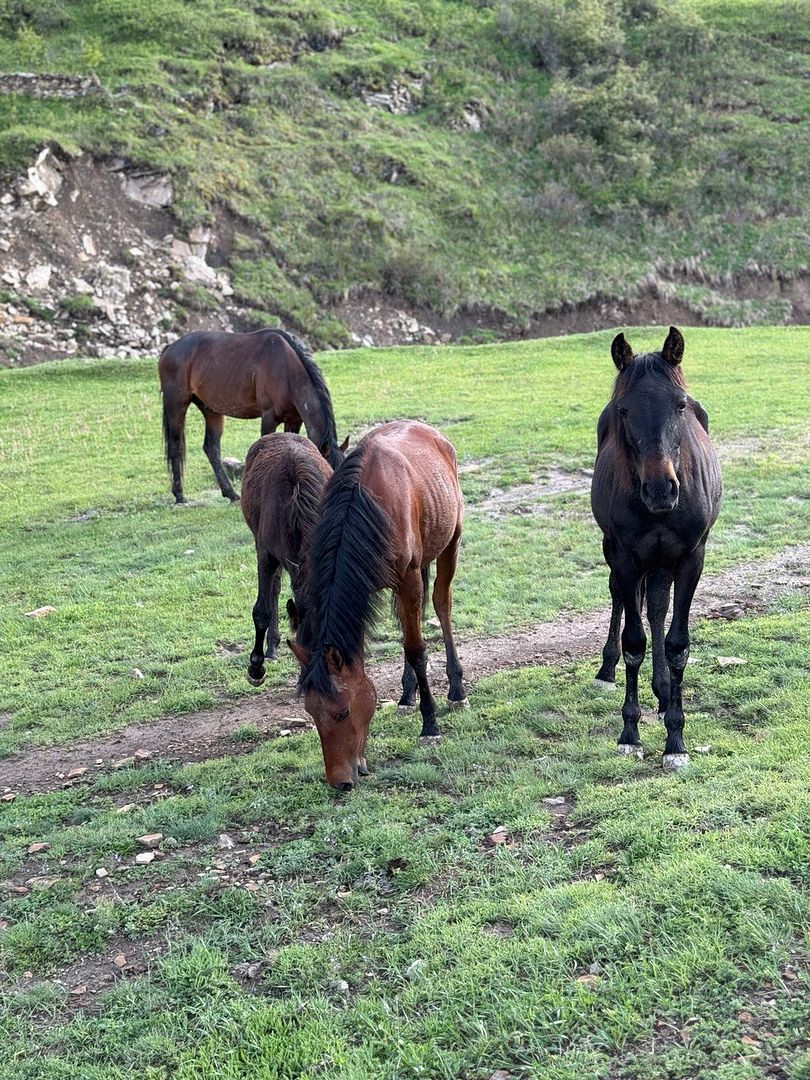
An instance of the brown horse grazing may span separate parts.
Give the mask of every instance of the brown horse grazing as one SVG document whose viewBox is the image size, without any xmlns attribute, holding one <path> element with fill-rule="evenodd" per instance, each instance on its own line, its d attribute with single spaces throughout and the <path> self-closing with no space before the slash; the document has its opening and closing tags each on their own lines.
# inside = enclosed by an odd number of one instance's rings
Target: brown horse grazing
<svg viewBox="0 0 810 1080">
<path fill-rule="evenodd" d="M 255 641 L 248 670 L 248 681 L 259 686 L 265 679 L 265 637 L 267 633 L 267 660 L 276 660 L 279 642 L 278 605 L 282 568 L 290 574 L 294 601 L 288 601 L 288 612 L 296 624 L 304 605 L 303 595 L 308 559 L 322 495 L 332 469 L 310 441 L 297 434 L 278 434 L 263 435 L 250 449 L 246 458 L 242 487 L 241 506 L 246 521 L 254 537 L 257 557 L 258 595 L 253 611 Z"/>
<path fill-rule="evenodd" d="M 307 346 L 293 334 L 278 329 L 266 329 L 248 333 L 192 332 L 166 347 L 159 358 L 158 370 L 163 398 L 163 428 L 166 456 L 171 475 L 173 495 L 178 503 L 185 502 L 182 487 L 182 474 L 185 456 L 184 424 L 187 409 L 192 402 L 202 411 L 205 424 L 204 448 L 224 497 L 236 502 L 239 498 L 225 473 L 219 452 L 225 416 L 248 419 L 261 417 L 261 435 L 271 433 L 283 422 L 285 431 L 298 433 L 303 422 L 308 436 L 334 469 L 343 458 L 343 449 L 337 443 L 332 403 L 326 383 Z"/>
<path fill-rule="evenodd" d="M 645 590 L 653 643 L 653 686 L 667 730 L 663 767 L 676 769 L 689 762 L 683 738 L 684 719 L 681 686 L 690 646 L 688 621 L 693 596 L 702 572 L 706 539 L 719 511 L 722 489 L 720 468 L 708 431 L 708 417 L 700 405 L 688 396 L 680 365 L 684 350 L 683 336 L 672 326 L 661 352 L 635 356 L 621 333 L 612 342 L 612 357 L 619 371 L 611 400 L 598 421 L 598 450 L 592 485 L 592 510 L 604 535 L 603 552 L 610 569 L 609 585 L 613 604 L 611 622 L 597 683 L 613 684 L 619 653 L 619 632 L 624 611 L 625 621 L 621 644 L 626 667 L 626 694 L 622 712 L 624 727 L 617 744 L 620 752 L 640 755 L 638 673 L 647 648 L 641 613 Z M 664 627 L 674 580 L 673 619 L 665 638 Z"/>
<path fill-rule="evenodd" d="M 463 674 L 455 647 L 451 623 L 451 584 L 456 568 L 463 518 L 463 507 L 454 448 L 438 431 L 422 423 L 402 420 L 382 425 L 366 435 L 335 473 L 325 489 L 311 557 L 306 610 L 295 642 L 288 643 L 302 666 L 299 684 L 307 711 L 313 716 L 321 739 L 328 783 L 340 790 L 351 790 L 360 774 L 366 775 L 365 746 L 377 695 L 364 667 L 364 637 L 386 587 L 394 589 L 395 608 L 403 630 L 406 672 L 403 678 L 403 702 L 407 704 L 411 668 L 419 688 L 423 736 L 438 735 L 434 703 L 427 677 L 427 654 L 421 631 L 423 572 L 435 558 L 437 565 L 433 601 L 444 634 L 450 704 L 466 705 Z"/>
</svg>

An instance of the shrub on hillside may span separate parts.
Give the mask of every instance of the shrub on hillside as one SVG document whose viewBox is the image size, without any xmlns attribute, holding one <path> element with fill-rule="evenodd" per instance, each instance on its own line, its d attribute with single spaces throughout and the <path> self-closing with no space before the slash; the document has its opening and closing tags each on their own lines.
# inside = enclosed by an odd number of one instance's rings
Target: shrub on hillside
<svg viewBox="0 0 810 1080">
<path fill-rule="evenodd" d="M 561 69 L 576 71 L 590 64 L 600 63 L 620 55 L 624 44 L 624 34 L 615 0 L 500 0 L 497 15 L 497 26 L 502 37 L 513 44 L 529 47 L 542 67 L 551 73 Z"/>
</svg>

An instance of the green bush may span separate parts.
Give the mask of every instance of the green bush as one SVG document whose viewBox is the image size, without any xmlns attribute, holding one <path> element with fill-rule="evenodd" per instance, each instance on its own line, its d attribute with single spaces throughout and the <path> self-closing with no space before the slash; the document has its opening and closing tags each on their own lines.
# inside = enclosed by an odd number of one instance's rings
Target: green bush
<svg viewBox="0 0 810 1080">
<path fill-rule="evenodd" d="M 501 0 L 497 14 L 498 29 L 502 37 L 514 44 L 530 47 L 540 65 L 550 73 L 562 69 L 576 71 L 588 65 L 607 61 L 620 55 L 625 39 L 617 7 L 613 0 Z"/>
</svg>

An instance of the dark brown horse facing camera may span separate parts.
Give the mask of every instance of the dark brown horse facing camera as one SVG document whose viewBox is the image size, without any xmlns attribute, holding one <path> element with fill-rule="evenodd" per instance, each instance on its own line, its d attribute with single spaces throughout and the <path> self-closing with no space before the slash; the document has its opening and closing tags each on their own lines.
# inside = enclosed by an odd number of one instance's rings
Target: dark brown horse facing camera
<svg viewBox="0 0 810 1080">
<path fill-rule="evenodd" d="M 597 430 L 598 450 L 592 485 L 592 510 L 603 533 L 603 553 L 610 570 L 609 586 L 613 604 L 610 627 L 597 683 L 613 685 L 619 653 L 619 633 L 624 612 L 621 646 L 626 668 L 626 693 L 622 711 L 623 727 L 617 750 L 640 757 L 638 674 L 647 646 L 641 615 L 645 590 L 653 647 L 653 687 L 667 731 L 662 764 L 674 770 L 689 762 L 683 737 L 682 678 L 690 652 L 689 617 L 692 600 L 703 569 L 705 542 L 719 512 L 722 489 L 720 468 L 708 431 L 708 416 L 700 405 L 687 395 L 681 368 L 685 340 L 675 327 L 671 327 L 661 352 L 635 356 L 622 333 L 612 342 L 612 356 L 618 372 L 611 400 L 601 414 Z M 663 633 L 674 580 L 673 619 L 665 638 Z"/>
<path fill-rule="evenodd" d="M 338 447 L 330 393 L 308 347 L 293 334 L 276 329 L 265 329 L 250 333 L 192 332 L 166 347 L 159 358 L 158 370 L 163 398 L 163 434 L 173 493 L 178 504 L 186 501 L 181 487 L 185 454 L 184 426 L 187 409 L 193 402 L 203 414 L 205 425 L 204 450 L 210 462 L 223 496 L 235 502 L 239 498 L 225 473 L 219 452 L 225 416 L 248 419 L 261 417 L 261 435 L 271 433 L 283 422 L 285 431 L 298 433 L 303 423 L 308 436 L 334 469 L 343 458 L 343 448 Z"/>
<path fill-rule="evenodd" d="M 259 686 L 265 679 L 264 660 L 276 660 L 279 642 L 278 606 L 282 569 L 290 575 L 293 599 L 288 601 L 287 609 L 294 627 L 305 607 L 304 591 L 309 555 L 323 491 L 333 471 L 310 440 L 295 434 L 274 433 L 261 437 L 250 449 L 246 458 L 241 497 L 242 512 L 255 540 L 257 563 L 258 592 L 253 614 L 255 641 L 248 670 L 248 681 Z M 267 636 L 267 652 L 265 657 L 265 636 Z"/>
<path fill-rule="evenodd" d="M 381 602 L 382 589 L 393 588 L 396 611 L 402 626 L 405 658 L 402 705 L 412 705 L 418 685 L 423 736 L 437 735 L 435 704 L 427 678 L 427 655 L 421 629 L 425 571 L 435 558 L 437 564 L 433 600 L 445 641 L 450 705 L 466 705 L 463 675 L 453 639 L 451 620 L 451 583 L 455 573 L 462 527 L 463 509 L 454 448 L 436 429 L 414 421 L 395 421 L 372 430 L 338 468 L 326 487 L 312 551 L 306 591 L 306 608 L 295 642 L 288 643 L 302 666 L 299 687 L 320 734 L 328 783 L 340 790 L 351 790 L 360 774 L 367 774 L 365 749 L 369 726 L 376 704 L 376 691 L 364 668 L 364 636 Z"/>
</svg>

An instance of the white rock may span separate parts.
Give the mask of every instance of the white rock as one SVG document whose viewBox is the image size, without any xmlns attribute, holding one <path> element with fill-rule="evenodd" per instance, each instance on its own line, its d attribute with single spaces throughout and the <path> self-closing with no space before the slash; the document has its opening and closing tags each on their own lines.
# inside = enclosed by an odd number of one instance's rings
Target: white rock
<svg viewBox="0 0 810 1080">
<path fill-rule="evenodd" d="M 30 288 L 36 290 L 43 290 L 48 288 L 52 272 L 52 267 L 47 264 L 41 264 L 34 267 L 26 274 L 25 279 L 26 285 Z"/>
<path fill-rule="evenodd" d="M 122 185 L 124 193 L 134 201 L 142 205 L 154 207 L 165 207 L 171 205 L 173 194 L 172 179 L 166 174 L 150 172 L 122 174 Z"/>
<path fill-rule="evenodd" d="M 96 255 L 96 248 L 92 237 L 88 232 L 82 235 L 82 247 L 85 253 L 90 256 Z"/>
<path fill-rule="evenodd" d="M 188 281 L 206 286 L 212 286 L 217 284 L 217 275 L 216 271 L 205 263 L 205 261 L 197 256 L 191 255 L 184 262 L 183 267 L 184 275 Z"/>
<path fill-rule="evenodd" d="M 138 864 L 143 865 L 151 863 L 156 857 L 154 851 L 145 851 L 137 854 L 134 861 Z"/>
</svg>

